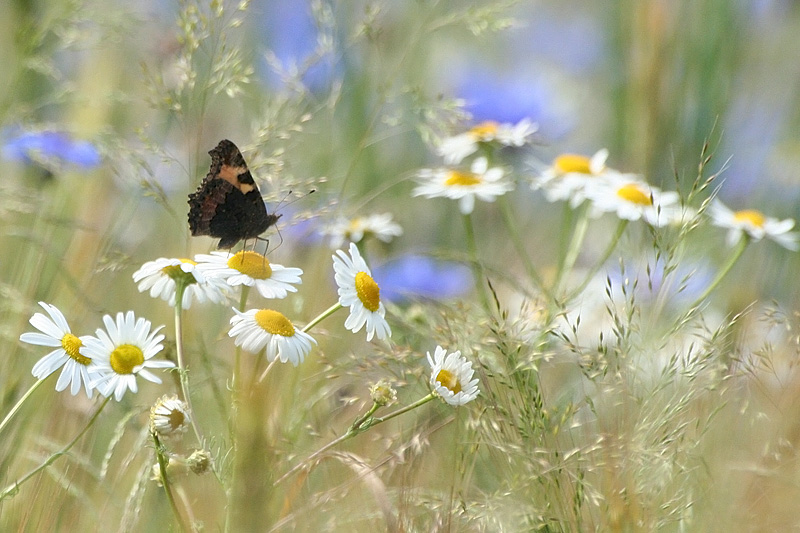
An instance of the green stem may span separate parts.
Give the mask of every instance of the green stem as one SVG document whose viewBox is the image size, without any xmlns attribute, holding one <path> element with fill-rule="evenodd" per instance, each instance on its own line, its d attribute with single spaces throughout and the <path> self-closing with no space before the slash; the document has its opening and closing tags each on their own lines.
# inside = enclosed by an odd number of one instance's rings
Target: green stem
<svg viewBox="0 0 800 533">
<path fill-rule="evenodd" d="M 423 405 L 439 396 L 433 392 L 409 405 L 399 409 L 383 417 L 375 418 L 373 420 L 368 427 L 372 427 L 376 425 L 387 421 Z"/>
<path fill-rule="evenodd" d="M 563 281 L 567 279 L 576 262 L 584 242 L 589 223 L 589 212 L 588 208 L 584 208 L 580 216 L 572 233 L 571 239 L 562 263 L 556 275 L 556 279 L 553 285 L 553 293 L 557 296 L 561 293 Z"/>
<path fill-rule="evenodd" d="M 482 304 L 487 313 L 491 315 L 491 311 L 484 281 L 485 277 L 483 267 L 478 258 L 477 248 L 474 230 L 470 214 L 464 214 L 462 217 L 464 224 L 466 244 L 474 277 L 478 294 Z"/>
<path fill-rule="evenodd" d="M 39 472 L 52 464 L 55 460 L 69 452 L 69 451 L 86 432 L 91 428 L 106 405 L 110 402 L 111 397 L 107 397 L 102 403 L 97 410 L 88 421 L 86 426 L 66 446 L 59 451 L 54 453 L 40 465 L 25 475 L 13 484 L 9 486 L 0 493 L 0 501 L 1 501 L 13 495 L 18 491 L 20 486 Z"/>
<path fill-rule="evenodd" d="M 228 429 L 231 442 L 231 460 L 232 470 L 230 483 L 226 491 L 226 498 L 227 502 L 224 531 L 231 531 L 233 516 L 235 496 L 235 489 L 238 482 L 239 474 L 238 475 L 239 465 L 236 463 L 238 455 L 238 441 L 237 434 L 239 403 L 241 400 L 241 388 L 240 384 L 241 368 L 241 357 L 242 349 L 238 345 L 235 350 L 234 359 L 234 364 L 231 381 L 231 394 L 232 398 L 230 419 Z M 239 311 L 244 312 L 249 294 L 250 287 L 242 284 L 242 288 L 239 305 Z"/>
<path fill-rule="evenodd" d="M 323 312 L 301 329 L 301 331 L 306 332 L 310 331 L 313 327 L 332 314 L 343 307 L 339 302 L 337 302 Z M 275 365 L 278 359 L 274 359 L 267 367 L 256 382 L 261 383 L 265 379 L 270 371 Z"/>
<path fill-rule="evenodd" d="M 342 305 L 338 302 L 334 304 L 315 318 L 304 327 L 303 327 L 301 331 L 306 332 L 310 331 L 316 325 L 342 307 Z"/>
<path fill-rule="evenodd" d="M 535 268 L 516 227 L 514 214 L 512 213 L 510 204 L 504 195 L 499 200 L 500 207 L 504 222 L 518 255 L 522 261 L 526 272 L 532 283 L 538 288 L 548 301 L 552 301 L 552 295 L 549 290 L 545 287 L 542 279 Z"/>
<path fill-rule="evenodd" d="M 0 424 L 0 433 L 1 435 L 6 426 L 10 421 L 17 413 L 21 408 L 24 403 L 33 393 L 45 381 L 39 378 L 17 402 L 9 412 Z"/>
<path fill-rule="evenodd" d="M 720 283 L 722 280 L 729 272 L 745 250 L 750 241 L 750 237 L 745 233 L 741 238 L 739 242 L 732 252 L 728 259 L 712 282 L 707 288 L 695 301 L 688 309 L 693 309 L 700 305 Z"/>
<path fill-rule="evenodd" d="M 202 446 L 204 441 L 196 421 L 197 417 L 192 405 L 188 379 L 188 369 L 186 365 L 185 356 L 182 338 L 182 300 L 186 287 L 185 283 L 181 281 L 176 281 L 176 288 L 174 312 L 175 340 L 182 399 L 187 405 L 191 415 L 190 419 L 193 430 L 199 445 Z"/>
<path fill-rule="evenodd" d="M 372 415 L 381 406 L 375 402 L 368 412 L 358 418 L 344 434 L 330 442 L 312 454 L 304 461 L 294 467 L 274 482 L 273 486 L 276 486 L 304 467 L 318 457 L 330 449 L 341 443 L 379 424 L 401 415 L 426 403 L 437 397 L 436 393 L 431 393 L 415 402 L 407 406 L 397 410 L 384 417 L 377 418 L 373 418 Z"/>
<path fill-rule="evenodd" d="M 605 251 L 599 260 L 586 276 L 583 282 L 575 289 L 571 291 L 565 299 L 566 303 L 581 293 L 607 261 L 617 246 L 629 222 L 628 220 L 621 219 L 618 225 L 615 233 L 608 245 Z"/>
<path fill-rule="evenodd" d="M 362 416 L 357 419 L 351 426 L 348 431 L 348 433 L 359 430 L 364 423 L 382 406 L 378 403 L 374 402 L 372 407 Z"/>
<path fill-rule="evenodd" d="M 157 459 L 159 467 L 161 482 L 166 494 L 170 507 L 181 530 L 185 532 L 189 530 L 183 520 L 176 503 L 167 473 L 167 468 L 169 459 L 165 448 L 154 431 L 151 435 L 154 441 Z"/>
<path fill-rule="evenodd" d="M 241 347 L 237 346 L 235 351 L 234 360 L 234 365 L 232 379 L 232 390 L 235 394 L 237 389 L 239 388 L 239 381 L 241 373 Z M 241 285 L 242 288 L 239 305 L 239 311 L 244 312 L 249 294 L 250 287 L 246 285 Z"/>
<path fill-rule="evenodd" d="M 269 363 L 264 371 L 259 377 L 256 382 L 258 383 L 262 383 L 264 381 L 271 370 L 276 364 L 279 360 L 278 358 L 274 359 L 273 360 L 273 361 Z"/>
</svg>

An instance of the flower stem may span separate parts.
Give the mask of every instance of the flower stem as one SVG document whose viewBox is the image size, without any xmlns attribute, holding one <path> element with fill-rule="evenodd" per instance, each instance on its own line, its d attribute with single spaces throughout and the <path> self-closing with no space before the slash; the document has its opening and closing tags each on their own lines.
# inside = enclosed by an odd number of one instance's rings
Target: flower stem
<svg viewBox="0 0 800 533">
<path fill-rule="evenodd" d="M 9 486 L 0 493 L 0 501 L 15 495 L 18 491 L 20 486 L 41 471 L 53 463 L 57 459 L 63 455 L 67 454 L 69 451 L 86 432 L 91 428 L 106 405 L 107 405 L 111 398 L 107 397 L 100 405 L 96 411 L 89 420 L 84 428 L 63 448 L 59 451 L 54 453 L 49 457 L 40 465 Z"/>
<path fill-rule="evenodd" d="M 396 417 L 420 406 L 434 399 L 438 395 L 431 393 L 415 402 L 409 405 L 399 409 L 383 417 L 373 419 L 372 415 L 381 406 L 377 403 L 373 403 L 372 407 L 363 415 L 356 420 L 344 434 L 330 442 L 312 454 L 304 461 L 296 465 L 272 484 L 276 486 L 304 467 L 312 461 L 333 447 L 381 423 Z"/>
<path fill-rule="evenodd" d="M 226 498 L 227 504 L 224 531 L 231 531 L 234 510 L 236 499 L 236 488 L 239 478 L 239 467 L 237 463 L 238 453 L 238 438 L 237 434 L 239 407 L 241 400 L 242 388 L 240 383 L 241 379 L 241 346 L 237 346 L 234 355 L 234 365 L 231 380 L 231 411 L 228 428 L 231 445 L 231 479 L 226 491 Z M 239 311 L 243 312 L 246 308 L 250 287 L 243 284 L 239 305 Z"/>
<path fill-rule="evenodd" d="M 579 218 L 573 231 L 569 246 L 567 249 L 562 262 L 558 270 L 553 287 L 553 293 L 558 296 L 561 291 L 563 282 L 572 270 L 576 262 L 583 244 L 589 224 L 589 211 L 585 207 Z"/>
<path fill-rule="evenodd" d="M 271 370 L 276 364 L 279 360 L 277 357 L 276 359 L 272 359 L 274 360 L 268 364 L 266 368 L 257 380 L 257 383 L 261 383 L 264 381 Z"/>
<path fill-rule="evenodd" d="M 203 439 L 196 422 L 196 414 L 192 406 L 188 380 L 188 369 L 186 365 L 185 357 L 182 338 L 182 301 L 184 292 L 186 288 L 186 284 L 180 281 L 176 281 L 176 288 L 174 314 L 175 334 L 176 350 L 182 399 L 187 405 L 192 416 L 190 418 L 192 427 L 199 445 L 203 445 Z"/>
<path fill-rule="evenodd" d="M 728 274 L 734 265 L 738 260 L 746 248 L 750 241 L 750 237 L 745 233 L 739 241 L 726 262 L 720 270 L 716 277 L 706 289 L 695 301 L 690 307 L 689 309 L 693 309 L 700 305 L 720 283 L 724 277 Z"/>
<path fill-rule="evenodd" d="M 2 421 L 0 424 L 0 433 L 1 435 L 6 426 L 10 421 L 17 413 L 21 408 L 24 403 L 33 393 L 45 381 L 42 379 L 38 379 L 29 389 L 17 402 Z"/>
<path fill-rule="evenodd" d="M 615 233 L 602 256 L 591 270 L 586 276 L 583 282 L 565 298 L 565 303 L 581 293 L 607 261 L 617 246 L 629 222 L 628 220 L 621 219 L 618 225 Z"/>
<path fill-rule="evenodd" d="M 477 248 L 474 230 L 470 214 L 464 214 L 462 217 L 464 224 L 466 243 L 472 269 L 479 297 L 483 306 L 487 313 L 491 315 L 491 311 L 484 281 L 485 276 L 483 267 L 478 258 Z"/>
<path fill-rule="evenodd" d="M 316 325 L 342 307 L 342 305 L 338 302 L 334 304 L 311 321 L 304 327 L 303 327 L 301 331 L 306 332 L 310 331 Z"/>
<path fill-rule="evenodd" d="M 545 296 L 547 300 L 552 300 L 552 296 L 549 290 L 545 287 L 542 279 L 535 268 L 516 227 L 514 214 L 512 213 L 509 203 L 505 197 L 500 197 L 499 202 L 504 222 L 518 255 L 521 259 L 526 272 L 531 281 L 541 292 Z"/>
<path fill-rule="evenodd" d="M 433 392 L 409 405 L 399 409 L 383 417 L 374 418 L 372 423 L 367 427 L 371 427 L 394 418 L 425 404 L 437 397 L 436 393 Z"/>
<path fill-rule="evenodd" d="M 154 431 L 151 435 L 154 441 L 156 454 L 159 467 L 161 482 L 166 494 L 170 507 L 181 530 L 185 532 L 189 530 L 184 522 L 176 503 L 167 473 L 167 468 L 169 459 L 165 448 Z"/>
</svg>

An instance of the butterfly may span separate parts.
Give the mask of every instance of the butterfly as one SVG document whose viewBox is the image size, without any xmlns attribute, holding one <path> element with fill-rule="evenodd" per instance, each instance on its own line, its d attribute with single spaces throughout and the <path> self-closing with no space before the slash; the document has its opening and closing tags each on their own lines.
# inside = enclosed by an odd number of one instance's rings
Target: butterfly
<svg viewBox="0 0 800 533">
<path fill-rule="evenodd" d="M 268 214 L 265 203 L 240 151 L 234 143 L 228 140 L 222 140 L 214 149 L 210 150 L 211 164 L 209 172 L 195 192 L 189 195 L 189 206 L 188 221 L 192 236 L 205 235 L 221 238 L 217 248 L 231 248 L 242 239 L 256 238 L 271 226 L 276 224 L 281 215 L 277 214 Z"/>
</svg>

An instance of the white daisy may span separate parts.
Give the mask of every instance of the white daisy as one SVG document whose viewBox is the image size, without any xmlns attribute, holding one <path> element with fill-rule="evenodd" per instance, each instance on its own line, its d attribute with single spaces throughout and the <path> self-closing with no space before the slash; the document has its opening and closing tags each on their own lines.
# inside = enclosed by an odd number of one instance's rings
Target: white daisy
<svg viewBox="0 0 800 533">
<path fill-rule="evenodd" d="M 768 237 L 791 251 L 797 251 L 799 247 L 798 240 L 800 236 L 795 232 L 791 232 L 796 222 L 792 219 L 779 220 L 775 218 L 766 216 L 759 211 L 750 209 L 738 211 L 733 211 L 716 199 L 710 207 L 710 216 L 714 225 L 729 229 L 727 240 L 728 244 L 732 246 L 739 242 L 745 232 L 754 240 L 758 241 L 764 237 Z"/>
<path fill-rule="evenodd" d="M 477 151 L 480 143 L 489 143 L 494 142 L 502 146 L 510 146 L 519 147 L 524 145 L 530 136 L 538 130 L 538 125 L 526 118 L 515 124 L 505 123 L 501 124 L 494 121 L 485 121 L 472 128 L 468 131 L 442 140 L 436 151 L 438 155 L 442 156 L 446 164 L 459 164 L 463 159 Z"/>
<path fill-rule="evenodd" d="M 295 366 L 302 362 L 316 342 L 310 335 L 295 328 L 291 321 L 280 312 L 268 309 L 255 309 L 242 312 L 234 309 L 236 315 L 231 318 L 230 322 L 232 326 L 228 334 L 233 337 L 236 346 L 240 346 L 247 351 L 257 353 L 266 347 L 267 360 L 271 362 L 278 358 L 283 362 L 290 362 Z"/>
<path fill-rule="evenodd" d="M 136 375 L 155 383 L 161 383 L 161 379 L 147 369 L 170 368 L 175 366 L 172 362 L 151 360 L 163 348 L 162 341 L 165 335 L 157 333 L 163 326 L 157 328 L 151 332 L 151 323 L 143 318 L 136 319 L 132 310 L 125 314 L 117 313 L 115 322 L 109 314 L 102 317 L 106 330 L 98 329 L 95 337 L 87 337 L 80 351 L 81 355 L 91 358 L 96 364 L 100 374 L 91 383 L 107 398 L 113 391 L 116 400 L 120 401 L 127 390 L 136 393 L 138 389 Z"/>
<path fill-rule="evenodd" d="M 662 227 L 679 221 L 685 216 L 679 203 L 679 196 L 677 192 L 663 192 L 659 189 L 641 181 L 630 179 L 630 175 L 617 174 L 609 177 L 601 182 L 594 182 L 587 185 L 584 191 L 586 196 L 592 203 L 592 211 L 595 216 L 609 212 L 614 212 L 619 218 L 627 220 L 636 220 L 643 219 L 653 226 Z"/>
<path fill-rule="evenodd" d="M 197 263 L 189 259 L 165 258 L 160 258 L 154 261 L 147 262 L 133 274 L 133 280 L 137 283 L 140 292 L 149 291 L 151 297 L 158 298 L 168 302 L 170 306 L 175 306 L 176 282 L 180 279 L 185 285 L 181 304 L 183 309 L 189 309 L 194 297 L 200 302 L 209 300 L 215 303 L 222 303 L 227 297 L 229 290 L 229 286 L 221 280 L 204 276 L 196 267 Z"/>
<path fill-rule="evenodd" d="M 479 381 L 477 378 L 473 379 L 474 371 L 471 363 L 464 358 L 459 351 L 448 354 L 444 348 L 437 346 L 433 357 L 427 352 L 428 361 L 432 369 L 430 383 L 436 393 L 448 404 L 456 406 L 463 405 L 475 399 L 479 393 L 478 385 Z"/>
<path fill-rule="evenodd" d="M 200 254 L 196 256 L 198 270 L 208 277 L 224 280 L 231 286 L 245 285 L 250 287 L 255 286 L 259 293 L 265 298 L 281 299 L 286 297 L 288 292 L 296 292 L 297 288 L 292 284 L 302 284 L 301 277 L 303 272 L 300 268 L 286 267 L 278 264 L 270 263 L 264 255 L 253 251 L 240 251 L 233 255 L 226 252 L 214 251 L 210 255 Z"/>
<path fill-rule="evenodd" d="M 459 207 L 462 214 L 469 214 L 473 210 L 476 197 L 484 201 L 493 202 L 498 197 L 514 189 L 514 185 L 510 183 L 501 181 L 505 172 L 500 168 L 488 168 L 488 160 L 484 157 L 476 159 L 472 164 L 470 172 L 444 168 L 432 170 L 423 168 L 418 175 L 426 181 L 415 188 L 412 192 L 413 196 L 424 196 L 428 198 L 443 197 L 459 200 Z"/>
<path fill-rule="evenodd" d="M 381 340 L 391 336 L 391 330 L 385 319 L 385 308 L 380 299 L 380 288 L 372 277 L 370 269 L 360 254 L 356 245 L 351 243 L 349 249 L 350 255 L 341 250 L 337 250 L 333 258 L 335 278 L 338 288 L 339 302 L 341 306 L 350 308 L 350 313 L 345 322 L 345 328 L 355 333 L 366 325 L 367 338 L 369 342 L 375 334 Z"/>
<path fill-rule="evenodd" d="M 158 399 L 156 403 L 151 407 L 150 414 L 150 423 L 151 431 L 162 437 L 170 437 L 185 433 L 188 429 L 191 422 L 188 405 L 175 395 L 165 395 Z"/>
<path fill-rule="evenodd" d="M 360 242 L 367 235 L 371 235 L 384 242 L 389 242 L 403 233 L 402 227 L 393 222 L 391 213 L 384 213 L 357 217 L 350 219 L 341 217 L 322 231 L 331 237 L 331 247 L 336 248 L 341 247 L 345 241 Z"/>
<path fill-rule="evenodd" d="M 607 149 L 601 149 L 590 158 L 585 156 L 573 154 L 563 154 L 556 157 L 551 166 L 547 167 L 532 183 L 533 190 L 542 189 L 548 202 L 564 201 L 568 200 L 573 208 L 578 206 L 585 200 L 584 189 L 587 184 L 603 179 L 608 175 L 617 172 L 607 167 L 606 162 L 609 154 Z"/>
<path fill-rule="evenodd" d="M 50 318 L 40 313 L 35 313 L 28 322 L 42 333 L 32 332 L 24 333 L 20 336 L 20 340 L 25 343 L 56 348 L 42 358 L 33 366 L 32 375 L 38 379 L 44 379 L 57 370 L 62 367 L 61 373 L 56 383 L 56 391 L 63 391 L 70 385 L 70 393 L 76 396 L 82 385 L 88 397 L 92 398 L 93 394 L 92 379 L 96 372 L 96 367 L 92 364 L 92 360 L 79 352 L 88 336 L 78 337 L 72 334 L 69 326 L 63 314 L 55 306 L 39 301 L 40 306 L 49 314 Z"/>
</svg>

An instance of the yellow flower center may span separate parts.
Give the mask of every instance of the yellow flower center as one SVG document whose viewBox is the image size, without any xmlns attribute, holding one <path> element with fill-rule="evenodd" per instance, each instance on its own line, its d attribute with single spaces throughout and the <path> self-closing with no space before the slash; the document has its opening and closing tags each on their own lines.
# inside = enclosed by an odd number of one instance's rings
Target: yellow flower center
<svg viewBox="0 0 800 533">
<path fill-rule="evenodd" d="M 110 355 L 110 365 L 116 374 L 132 374 L 135 367 L 141 365 L 144 361 L 144 356 L 142 350 L 137 346 L 129 344 L 121 344 L 114 349 Z"/>
<path fill-rule="evenodd" d="M 177 409 L 172 409 L 166 417 L 169 425 L 170 429 L 174 431 L 182 427 L 186 420 L 185 414 L 181 410 Z"/>
<path fill-rule="evenodd" d="M 90 364 L 91 359 L 80 354 L 79 350 L 82 346 L 82 341 L 76 336 L 70 333 L 66 333 L 61 340 L 62 347 L 71 358 L 80 364 L 85 366 Z"/>
<path fill-rule="evenodd" d="M 165 274 L 177 282 L 182 280 L 185 285 L 196 283 L 196 280 L 192 274 L 183 271 L 180 265 L 171 265 L 164 267 L 161 271 Z M 181 263 L 185 263 L 195 265 L 198 263 L 190 259 L 180 258 Z"/>
<path fill-rule="evenodd" d="M 765 216 L 760 212 L 756 210 L 742 210 L 734 213 L 734 219 L 738 222 L 745 222 L 749 223 L 758 228 L 762 228 L 765 222 Z"/>
<path fill-rule="evenodd" d="M 449 171 L 449 176 L 445 182 L 445 185 L 450 186 L 473 186 L 481 183 L 480 177 L 472 173 L 453 170 Z"/>
<path fill-rule="evenodd" d="M 436 377 L 436 381 L 451 391 L 455 394 L 459 393 L 462 389 L 457 376 L 448 370 L 442 369 Z"/>
<path fill-rule="evenodd" d="M 646 206 L 652 205 L 652 197 L 646 192 L 637 184 L 632 183 L 620 187 L 617 191 L 617 195 L 621 198 L 631 203 Z"/>
<path fill-rule="evenodd" d="M 559 174 L 575 173 L 588 174 L 592 174 L 590 167 L 591 162 L 589 158 L 581 155 L 571 154 L 564 154 L 557 157 L 554 161 L 553 165 Z"/>
<path fill-rule="evenodd" d="M 270 279 L 272 272 L 269 262 L 265 256 L 253 251 L 240 251 L 230 258 L 227 263 L 228 267 L 237 270 L 246 275 L 254 279 Z"/>
<path fill-rule="evenodd" d="M 361 229 L 362 223 L 362 217 L 357 217 L 349 221 L 348 227 L 346 231 L 346 235 L 349 236 L 353 233 Z"/>
<path fill-rule="evenodd" d="M 469 133 L 476 137 L 479 140 L 483 140 L 490 136 L 496 135 L 499 128 L 499 123 L 492 121 L 484 121 L 475 126 L 469 130 Z"/>
<path fill-rule="evenodd" d="M 376 312 L 379 308 L 380 304 L 380 290 L 378 284 L 369 275 L 364 272 L 357 272 L 355 279 L 355 284 L 357 295 L 360 300 L 367 309 L 372 312 Z"/>
<path fill-rule="evenodd" d="M 294 337 L 295 331 L 293 324 L 280 312 L 268 309 L 263 309 L 256 312 L 254 319 L 257 324 L 264 330 L 273 335 L 280 335 L 284 337 Z"/>
</svg>

